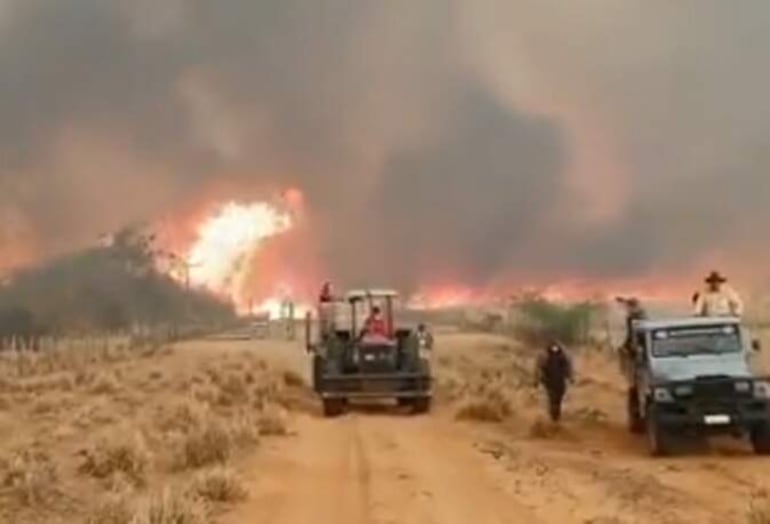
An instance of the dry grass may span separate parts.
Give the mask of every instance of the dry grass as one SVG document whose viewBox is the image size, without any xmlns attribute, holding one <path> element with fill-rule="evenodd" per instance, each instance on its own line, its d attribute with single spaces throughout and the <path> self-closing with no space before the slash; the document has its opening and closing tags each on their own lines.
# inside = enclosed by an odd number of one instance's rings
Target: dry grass
<svg viewBox="0 0 770 524">
<path fill-rule="evenodd" d="M 195 479 L 192 485 L 192 491 L 206 501 L 217 503 L 230 503 L 239 502 L 245 500 L 248 494 L 243 481 L 239 475 L 232 469 L 223 467 L 218 467 L 213 469 L 200 473 Z"/>
<path fill-rule="evenodd" d="M 260 436 L 288 436 L 288 430 L 285 414 L 276 407 L 268 407 L 257 416 L 257 425 Z"/>
<path fill-rule="evenodd" d="M 461 403 L 456 413 L 456 418 L 460 420 L 498 423 L 502 422 L 513 415 L 513 410 L 511 402 L 505 392 L 500 389 L 491 388 L 491 389 L 484 388 L 475 394 L 467 396 Z"/>
<path fill-rule="evenodd" d="M 104 349 L 86 346 L 35 354 L 19 353 L 0 353 L 0 432 L 19 416 L 21 423 L 13 425 L 14 442 L 29 450 L 46 449 L 48 456 L 32 451 L 18 453 L 9 451 L 10 442 L 0 439 L 0 522 L 87 522 L 91 524 L 177 524 L 211 522 L 209 504 L 234 503 L 246 497 L 244 486 L 232 464 L 234 458 L 255 448 L 262 436 L 287 435 L 287 414 L 279 406 L 281 393 L 302 391 L 299 377 L 270 369 L 252 354 L 206 351 L 191 355 L 169 354 L 161 348 Z M 186 488 L 161 491 L 170 486 Z"/>
<path fill-rule="evenodd" d="M 151 465 L 151 457 L 144 437 L 139 433 L 124 429 L 120 431 L 115 431 L 107 437 L 102 439 L 90 449 L 82 451 L 83 461 L 79 468 L 80 472 L 98 479 L 106 479 L 112 481 L 117 476 L 127 479 L 136 486 L 146 486 L 148 473 Z"/>
<path fill-rule="evenodd" d="M 46 499 L 57 492 L 56 488 L 58 479 L 57 471 L 49 456 L 45 453 L 29 450 L 24 450 L 13 453 L 10 458 L 0 461 L 0 490 L 8 493 L 22 506 L 30 507 L 44 504 Z"/>
<path fill-rule="evenodd" d="M 206 419 L 210 415 L 207 406 L 196 401 L 186 400 L 173 405 L 170 409 L 163 409 L 157 418 L 156 423 L 159 429 L 164 432 L 173 431 L 177 431 L 187 434 L 201 427 Z"/>
<path fill-rule="evenodd" d="M 746 520 L 747 524 L 770 524 L 770 497 L 765 492 L 752 496 L 746 516 Z"/>
<path fill-rule="evenodd" d="M 207 466 L 227 463 L 234 451 L 234 442 L 226 421 L 210 416 L 201 426 L 194 429 L 183 437 L 176 455 L 174 466 L 175 470 L 195 469 Z"/>
<path fill-rule="evenodd" d="M 301 388 L 306 386 L 305 379 L 299 374 L 290 370 L 288 370 L 283 372 L 283 381 L 286 386 L 291 387 Z"/>
<path fill-rule="evenodd" d="M 86 524 L 171 524 L 200 523 L 207 522 L 208 512 L 202 501 L 186 491 L 174 490 L 168 488 L 156 493 L 142 497 L 138 497 L 128 492 L 110 494 L 102 499 L 94 510 L 86 519 Z"/>
<path fill-rule="evenodd" d="M 188 491 L 176 490 L 167 487 L 162 492 L 150 496 L 138 502 L 135 507 L 132 517 L 128 524 L 206 524 L 210 522 L 208 508 L 201 498 Z"/>
</svg>

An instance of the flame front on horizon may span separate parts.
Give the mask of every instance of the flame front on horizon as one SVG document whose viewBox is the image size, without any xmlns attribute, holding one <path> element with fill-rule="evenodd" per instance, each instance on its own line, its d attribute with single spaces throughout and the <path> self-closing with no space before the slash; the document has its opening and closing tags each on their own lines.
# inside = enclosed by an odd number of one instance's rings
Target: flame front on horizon
<svg viewBox="0 0 770 524">
<path fill-rule="evenodd" d="M 231 299 L 240 310 L 248 300 L 243 295 L 243 284 L 251 261 L 265 240 L 288 231 L 292 226 L 291 216 L 265 203 L 240 204 L 232 202 L 221 207 L 217 212 L 202 223 L 198 230 L 197 239 L 186 256 L 191 284 L 208 290 Z"/>
</svg>

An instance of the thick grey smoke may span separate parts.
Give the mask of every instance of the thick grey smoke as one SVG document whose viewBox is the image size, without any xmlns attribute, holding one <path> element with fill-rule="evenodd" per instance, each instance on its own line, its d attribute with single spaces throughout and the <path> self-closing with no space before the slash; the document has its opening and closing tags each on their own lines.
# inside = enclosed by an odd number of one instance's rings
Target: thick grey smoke
<svg viewBox="0 0 770 524">
<path fill-rule="evenodd" d="M 0 179 L 0 249 L 8 264 L 31 254 L 43 256 L 88 243 L 106 229 L 172 212 L 216 186 L 232 188 L 232 196 L 255 196 L 291 184 L 306 191 L 321 263 L 348 282 L 375 279 L 410 286 L 415 278 L 460 279 L 479 284 L 501 274 L 633 275 L 685 268 L 730 249 L 742 260 L 761 252 L 761 226 L 770 216 L 766 170 L 770 165 L 770 70 L 764 64 L 770 8 L 767 2 L 589 0 L 573 4 L 552 0 L 303 1 L 201 0 L 8 0 L 0 5 Z"/>
</svg>

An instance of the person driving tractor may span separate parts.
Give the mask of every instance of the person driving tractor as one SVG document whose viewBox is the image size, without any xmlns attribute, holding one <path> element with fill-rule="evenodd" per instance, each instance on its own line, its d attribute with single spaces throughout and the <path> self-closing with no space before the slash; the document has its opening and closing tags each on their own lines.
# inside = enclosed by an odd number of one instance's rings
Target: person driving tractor
<svg viewBox="0 0 770 524">
<path fill-rule="evenodd" d="M 366 320 L 364 326 L 364 335 L 373 336 L 388 336 L 388 331 L 386 323 L 379 306 L 373 306 L 369 316 Z"/>
</svg>

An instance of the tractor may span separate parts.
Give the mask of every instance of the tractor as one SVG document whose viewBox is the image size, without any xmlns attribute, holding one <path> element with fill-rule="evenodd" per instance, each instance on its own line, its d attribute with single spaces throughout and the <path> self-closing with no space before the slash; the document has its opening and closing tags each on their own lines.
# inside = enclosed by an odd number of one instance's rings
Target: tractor
<svg viewBox="0 0 770 524">
<path fill-rule="evenodd" d="M 342 414 L 351 400 L 395 399 L 399 406 L 411 408 L 412 413 L 427 413 L 431 405 L 431 376 L 429 360 L 422 354 L 420 339 L 415 331 L 394 326 L 394 309 L 398 294 L 391 290 L 356 290 L 335 301 L 319 304 L 317 323 L 309 312 L 306 318 L 306 349 L 312 356 L 312 376 L 314 389 L 321 398 L 325 416 L 330 417 Z M 373 311 L 380 311 L 384 327 L 379 333 L 371 333 L 362 319 L 371 315 Z M 315 337 L 313 326 L 317 326 Z"/>
</svg>

